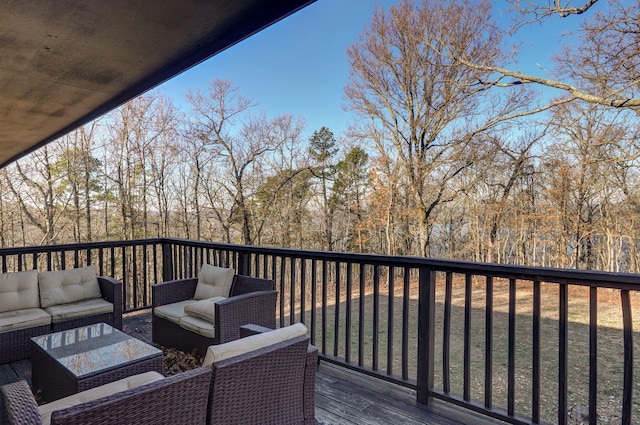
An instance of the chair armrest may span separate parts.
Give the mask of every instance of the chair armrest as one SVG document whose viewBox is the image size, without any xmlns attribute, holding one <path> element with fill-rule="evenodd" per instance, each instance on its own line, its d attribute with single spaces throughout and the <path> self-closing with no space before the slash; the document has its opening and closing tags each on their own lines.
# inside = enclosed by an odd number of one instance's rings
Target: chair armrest
<svg viewBox="0 0 640 425">
<path fill-rule="evenodd" d="M 4 407 L 6 418 L 9 418 L 9 425 L 37 425 L 42 423 L 37 404 L 26 381 L 20 379 L 20 381 L 0 387 L 0 391 L 4 400 Z"/>
<path fill-rule="evenodd" d="M 164 282 L 152 285 L 152 306 L 154 307 L 187 300 L 194 297 L 198 279 L 196 278 L 191 278 L 189 279 L 182 279 Z"/>
<path fill-rule="evenodd" d="M 215 306 L 215 334 L 220 343 L 231 341 L 240 338 L 240 327 L 249 324 L 253 324 L 272 329 L 276 329 L 276 307 L 277 291 L 265 291 L 253 292 L 228 298 L 224 300 L 217 302 Z"/>
<path fill-rule="evenodd" d="M 122 329 L 123 294 L 122 282 L 113 278 L 105 276 L 98 276 L 97 278 L 102 296 L 106 300 L 112 303 L 114 307 L 115 328 Z"/>
<path fill-rule="evenodd" d="M 310 423 L 315 424 L 315 386 L 316 370 L 318 363 L 318 348 L 310 344 L 309 343 L 307 350 L 306 364 L 303 388 L 303 404 L 305 423 Z"/>
<path fill-rule="evenodd" d="M 234 281 L 232 289 L 230 293 L 233 294 L 230 296 L 236 296 L 252 292 L 260 291 L 264 291 L 275 290 L 275 282 L 271 279 L 266 279 L 243 275 L 236 275 Z"/>
<path fill-rule="evenodd" d="M 245 324 L 247 325 L 242 325 L 240 328 L 240 334 L 242 338 L 253 335 L 259 334 L 273 330 L 273 329 L 268 328 L 266 327 L 253 324 Z"/>
</svg>

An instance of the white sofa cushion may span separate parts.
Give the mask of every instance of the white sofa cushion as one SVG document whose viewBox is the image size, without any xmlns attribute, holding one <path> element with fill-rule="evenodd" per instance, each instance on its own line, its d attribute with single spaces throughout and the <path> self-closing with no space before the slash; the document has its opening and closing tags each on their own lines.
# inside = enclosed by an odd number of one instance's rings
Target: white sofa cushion
<svg viewBox="0 0 640 425">
<path fill-rule="evenodd" d="M 43 308 L 61 304 L 65 304 L 95 298 L 101 298 L 100 288 L 97 279 L 97 274 L 95 265 L 85 267 L 58 271 L 48 271 L 39 273 L 38 278 L 40 293 L 40 301 Z"/>
<path fill-rule="evenodd" d="M 40 326 L 51 325 L 51 316 L 43 310 L 39 308 L 30 308 L 28 309 L 22 309 L 5 312 L 0 312 L 0 333 Z"/>
<path fill-rule="evenodd" d="M 114 308 L 113 304 L 101 298 L 92 298 L 94 299 L 85 300 L 67 304 L 63 304 L 51 306 L 44 309 L 51 317 L 51 322 L 56 323 L 76 318 L 108 313 L 112 313 Z"/>
<path fill-rule="evenodd" d="M 235 272 L 234 268 L 224 268 L 207 264 L 205 263 L 201 267 L 194 297 L 197 300 L 201 300 L 216 297 L 229 297 L 230 290 L 232 285 Z"/>
<path fill-rule="evenodd" d="M 153 311 L 154 315 L 160 317 L 178 324 L 181 318 L 187 315 L 185 312 L 185 307 L 197 301 L 190 299 L 184 301 L 155 307 Z"/>
<path fill-rule="evenodd" d="M 271 331 L 253 335 L 233 341 L 218 345 L 213 345 L 208 348 L 203 363 L 204 366 L 208 366 L 214 363 L 233 357 L 269 346 L 277 343 L 301 336 L 306 335 L 307 329 L 305 325 L 301 323 L 288 326 Z"/>
<path fill-rule="evenodd" d="M 194 316 L 184 315 L 179 321 L 179 325 L 185 329 L 203 336 L 209 338 L 215 338 L 215 328 L 214 323 Z"/>
<path fill-rule="evenodd" d="M 95 400 L 133 388 L 139 387 L 146 384 L 160 380 L 165 378 L 160 373 L 153 371 L 135 375 L 94 388 L 39 406 L 39 413 L 43 421 L 44 425 L 49 425 L 51 420 L 51 414 L 56 411 L 75 406 L 86 402 Z"/>
<path fill-rule="evenodd" d="M 14 310 L 36 308 L 40 307 L 40 303 L 38 289 L 38 279 L 37 270 L 29 270 L 20 272 L 8 273 L 4 273 L 0 274 L 0 312 L 8 312 Z"/>
<path fill-rule="evenodd" d="M 227 299 L 226 297 L 213 297 L 202 300 L 199 300 L 189 304 L 184 307 L 184 310 L 187 315 L 199 318 L 210 322 L 215 324 L 215 304 L 219 301 Z"/>
</svg>

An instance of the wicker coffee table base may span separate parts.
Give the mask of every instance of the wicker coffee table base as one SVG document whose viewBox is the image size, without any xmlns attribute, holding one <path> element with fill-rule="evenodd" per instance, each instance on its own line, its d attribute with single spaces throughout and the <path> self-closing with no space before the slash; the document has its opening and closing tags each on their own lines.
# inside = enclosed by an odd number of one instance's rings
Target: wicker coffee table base
<svg viewBox="0 0 640 425">
<path fill-rule="evenodd" d="M 152 371 L 162 372 L 162 353 L 136 361 L 129 362 L 82 377 L 77 377 L 35 344 L 32 344 L 32 387 L 38 402 L 49 402 L 92 388 L 137 374 Z"/>
</svg>

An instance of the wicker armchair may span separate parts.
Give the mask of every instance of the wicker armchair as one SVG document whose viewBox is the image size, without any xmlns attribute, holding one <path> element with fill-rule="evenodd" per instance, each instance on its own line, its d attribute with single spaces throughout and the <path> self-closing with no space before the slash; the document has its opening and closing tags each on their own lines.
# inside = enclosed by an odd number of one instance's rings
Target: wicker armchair
<svg viewBox="0 0 640 425">
<path fill-rule="evenodd" d="M 158 306 L 163 306 L 193 299 L 198 281 L 197 278 L 175 280 L 153 285 L 152 290 L 152 338 L 153 342 L 167 348 L 174 348 L 189 353 L 195 353 L 202 356 L 210 345 L 220 344 L 240 338 L 240 326 L 252 323 L 272 329 L 276 328 L 276 305 L 277 293 L 273 280 L 264 279 L 241 275 L 235 275 L 228 298 L 215 304 L 214 337 L 205 336 L 183 327 L 176 322 L 156 315 L 155 310 Z"/>
<path fill-rule="evenodd" d="M 199 368 L 93 400 L 56 410 L 51 413 L 50 424 L 81 425 L 91 424 L 96 425 L 108 424 L 139 425 L 182 424 L 186 425 L 201 424 L 205 422 L 207 402 L 207 391 L 211 378 L 211 370 L 207 368 Z M 38 406 L 26 381 L 22 380 L 12 384 L 5 385 L 0 389 L 4 398 L 7 422 L 4 424 L 17 425 L 36 425 L 44 423 Z"/>
<path fill-rule="evenodd" d="M 276 342 L 269 342 L 266 346 L 237 354 L 239 343 L 252 338 L 251 336 L 224 345 L 234 347 L 227 349 L 228 355 L 221 358 L 208 363 L 210 352 L 205 359 L 205 364 L 211 363 L 212 376 L 207 417 L 207 425 L 235 424 L 288 425 L 299 424 L 310 425 L 315 423 L 315 378 L 318 355 L 317 348 L 309 344 L 309 337 L 304 334 Z M 274 331 L 253 325 L 243 327 L 243 335 L 266 332 L 274 333 L 298 326 L 306 333 L 306 328 L 299 324 Z M 225 351 L 223 344 L 211 348 Z"/>
</svg>

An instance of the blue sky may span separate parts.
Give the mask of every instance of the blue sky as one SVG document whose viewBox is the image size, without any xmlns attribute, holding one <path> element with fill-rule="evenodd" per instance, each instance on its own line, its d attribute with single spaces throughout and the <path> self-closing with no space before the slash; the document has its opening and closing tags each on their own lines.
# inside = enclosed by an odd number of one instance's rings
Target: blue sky
<svg viewBox="0 0 640 425">
<path fill-rule="evenodd" d="M 239 88 L 242 95 L 253 99 L 256 104 L 255 113 L 264 111 L 270 117 L 285 114 L 303 117 L 307 124 L 305 133 L 307 137 L 322 126 L 327 126 L 337 136 L 346 129 L 351 120 L 351 115 L 343 110 L 344 98 L 343 89 L 348 80 L 349 70 L 345 48 L 356 42 L 366 23 L 371 20 L 375 7 L 386 7 L 400 0 L 319 0 L 313 4 L 232 47 L 160 86 L 160 91 L 172 97 L 179 106 L 186 108 L 184 97 L 187 91 L 197 89 L 206 91 L 209 83 L 215 78 L 230 80 Z M 519 35 L 513 42 L 522 41 L 530 54 L 522 59 L 521 65 L 523 70 L 545 76 L 537 67 L 538 63 L 545 67 L 550 67 L 549 54 L 558 44 L 563 33 L 578 20 L 556 19 L 541 27 L 537 25 Z"/>
<path fill-rule="evenodd" d="M 337 135 L 345 130 L 350 120 L 350 115 L 342 109 L 343 101 L 343 88 L 350 74 L 345 49 L 357 40 L 366 23 L 370 21 L 376 5 L 388 6 L 396 0 L 377 1 L 367 0 L 319 0 L 309 6 L 215 56 L 160 86 L 161 91 L 174 98 L 177 104 L 183 101 L 185 93 L 190 89 L 206 90 L 209 83 L 215 78 L 230 80 L 239 87 L 241 93 L 246 97 L 252 98 L 257 105 L 255 112 L 264 111 L 271 117 L 282 114 L 305 117 L 307 125 L 306 133 L 310 135 L 324 125 L 328 127 Z"/>
</svg>

